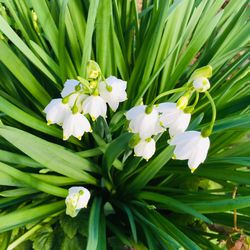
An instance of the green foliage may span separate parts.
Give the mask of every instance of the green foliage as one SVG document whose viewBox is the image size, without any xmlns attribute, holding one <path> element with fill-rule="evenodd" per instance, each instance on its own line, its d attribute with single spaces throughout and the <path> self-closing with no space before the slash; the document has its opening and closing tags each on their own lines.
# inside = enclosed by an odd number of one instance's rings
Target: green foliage
<svg viewBox="0 0 250 250">
<path fill-rule="evenodd" d="M 0 133 L 0 249 L 62 249 L 68 250 L 87 249 L 91 250 L 115 249 L 220 249 L 219 241 L 245 239 L 242 234 L 250 234 L 250 156 L 249 130 L 250 126 L 249 22 L 248 7 L 249 1 L 199 0 L 142 0 L 142 9 L 138 8 L 136 1 L 108 0 L 56 0 L 0 0 L 0 114 L 1 118 Z M 206 162 L 192 175 L 184 162 L 171 160 L 173 149 L 167 142 L 168 138 L 165 133 L 157 139 L 157 151 L 153 159 L 148 162 L 133 156 L 128 144 L 130 136 L 125 130 L 124 112 L 142 101 L 147 104 L 164 91 L 180 87 L 188 81 L 194 70 L 210 64 L 213 69 L 210 92 L 215 102 L 218 113 L 213 133 L 210 137 L 211 145 Z M 116 114 L 108 113 L 107 124 L 102 118 L 95 121 L 93 134 L 85 135 L 81 142 L 72 138 L 66 142 L 62 140 L 62 131 L 55 125 L 47 126 L 43 110 L 51 98 L 57 98 L 66 79 L 85 77 L 87 61 L 94 60 L 100 65 L 104 76 L 114 75 L 127 81 L 128 100 L 121 106 Z M 65 215 L 65 197 L 70 186 L 85 186 L 92 192 L 89 206 L 74 219 Z M 207 98 L 200 97 L 199 105 L 193 113 L 189 129 L 200 130 L 208 125 L 212 114 Z M 234 238 L 234 210 L 238 215 L 238 227 L 241 231 Z M 176 101 L 179 94 L 175 94 L 162 100 Z M 237 196 L 233 200 L 232 193 L 237 186 Z"/>
</svg>

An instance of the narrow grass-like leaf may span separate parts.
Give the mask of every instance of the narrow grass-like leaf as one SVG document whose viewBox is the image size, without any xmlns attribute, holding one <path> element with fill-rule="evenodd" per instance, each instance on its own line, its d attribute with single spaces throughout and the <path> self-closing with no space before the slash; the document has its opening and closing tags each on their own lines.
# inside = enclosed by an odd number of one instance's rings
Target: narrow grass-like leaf
<svg viewBox="0 0 250 250">
<path fill-rule="evenodd" d="M 0 171 L 5 173 L 9 175 L 28 186 L 41 191 L 57 196 L 62 197 L 66 197 L 68 193 L 68 191 L 64 189 L 47 183 L 37 179 L 29 174 L 16 169 L 5 164 L 0 162 Z"/>
<path fill-rule="evenodd" d="M 102 200 L 100 197 L 96 197 L 98 198 L 95 198 L 91 206 L 91 208 L 89 220 L 88 239 L 86 250 L 96 250 L 98 245 L 99 232 L 99 228 L 101 213 L 100 215 L 101 211 Z"/>
<path fill-rule="evenodd" d="M 58 202 L 51 203 L 51 204 L 38 206 L 34 208 L 23 208 L 13 212 L 0 216 L 0 232 L 4 232 L 15 228 L 23 226 L 28 224 L 47 217 L 51 215 L 64 209 L 65 205 L 65 201 L 56 201 Z"/>
<path fill-rule="evenodd" d="M 0 135 L 35 160 L 40 163 L 44 166 L 54 171 L 72 178 L 94 184 L 96 183 L 96 179 L 87 173 L 82 170 L 94 171 L 98 171 L 95 165 L 58 145 L 51 143 L 30 134 L 26 132 L 10 127 L 2 126 L 0 129 Z M 27 142 L 24 145 L 23 141 Z"/>
</svg>

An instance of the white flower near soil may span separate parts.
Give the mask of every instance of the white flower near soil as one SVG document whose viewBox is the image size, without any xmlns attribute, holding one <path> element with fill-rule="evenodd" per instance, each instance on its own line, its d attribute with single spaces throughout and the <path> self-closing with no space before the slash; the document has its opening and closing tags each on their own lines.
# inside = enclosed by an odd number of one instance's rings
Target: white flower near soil
<svg viewBox="0 0 250 250">
<path fill-rule="evenodd" d="M 131 109 L 125 114 L 128 121 L 129 120 L 130 121 L 129 126 L 129 130 L 134 133 L 138 133 L 141 139 L 144 139 L 149 138 L 153 135 L 155 135 L 163 131 L 163 129 L 160 125 L 159 117 L 159 113 L 155 107 L 152 107 L 152 111 L 150 113 L 146 113 L 146 110 L 147 106 L 145 105 L 139 105 L 141 106 L 136 106 Z"/>
<path fill-rule="evenodd" d="M 210 145 L 210 141 L 208 137 L 202 137 L 201 132 L 195 131 L 188 131 L 177 135 L 170 140 L 170 145 L 174 145 L 175 146 L 174 153 L 174 157 L 175 159 L 184 160 L 188 160 L 188 165 L 191 170 L 192 174 L 198 166 L 205 161 L 208 151 Z"/>
<path fill-rule="evenodd" d="M 76 114 L 71 113 L 71 114 L 67 116 L 64 120 L 63 125 L 63 140 L 66 140 L 72 135 L 80 140 L 81 140 L 81 138 L 85 132 L 91 132 L 91 126 L 88 120 L 84 115 L 79 113 L 74 113 Z"/>
<path fill-rule="evenodd" d="M 204 92 L 208 90 L 210 88 L 210 84 L 209 80 L 205 77 L 198 77 L 199 78 L 195 78 L 193 81 L 193 87 L 194 87 L 196 91 L 200 92 Z"/>
<path fill-rule="evenodd" d="M 161 114 L 160 117 L 160 123 L 163 127 L 168 128 L 169 128 L 169 133 L 171 137 L 172 137 L 185 131 L 190 123 L 191 115 L 190 113 L 185 113 L 182 109 L 178 108 L 177 103 L 166 102 L 164 103 L 160 103 L 157 108 L 158 112 Z"/>
<path fill-rule="evenodd" d="M 146 160 L 148 161 L 154 154 L 156 149 L 156 144 L 154 139 L 150 138 L 146 139 L 144 139 L 139 141 L 139 142 L 134 148 L 134 150 L 135 156 L 142 157 Z"/>
<path fill-rule="evenodd" d="M 100 82 L 99 85 L 99 93 L 101 97 L 105 100 L 113 111 L 116 111 L 118 107 L 120 102 L 125 102 L 123 101 L 127 100 L 127 94 L 126 92 L 127 82 L 119 79 L 113 76 L 111 76 L 107 78 L 105 82 Z"/>
<path fill-rule="evenodd" d="M 89 201 L 91 195 L 88 189 L 87 189 L 83 187 L 70 187 L 68 191 L 68 196 L 67 196 L 65 201 L 66 205 L 66 214 L 72 217 L 76 217 L 79 212 L 82 208 L 86 208 Z"/>
<path fill-rule="evenodd" d="M 44 111 L 46 114 L 47 125 L 53 124 L 57 124 L 61 125 L 66 117 L 71 113 L 71 111 L 69 105 L 62 102 L 62 98 L 58 98 L 56 99 L 52 99 L 50 103 L 45 107 Z"/>
<path fill-rule="evenodd" d="M 99 116 L 106 118 L 107 108 L 107 107 L 106 103 L 102 97 L 95 95 L 91 95 L 84 100 L 82 104 L 82 109 L 84 114 L 89 114 L 94 122 Z"/>
</svg>

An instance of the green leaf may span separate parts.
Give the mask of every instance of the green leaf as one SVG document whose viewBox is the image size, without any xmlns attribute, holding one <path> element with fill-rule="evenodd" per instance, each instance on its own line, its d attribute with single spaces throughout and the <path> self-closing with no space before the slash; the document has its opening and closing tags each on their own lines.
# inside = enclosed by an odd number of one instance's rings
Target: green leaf
<svg viewBox="0 0 250 250">
<path fill-rule="evenodd" d="M 32 237 L 33 242 L 32 246 L 34 250 L 49 250 L 52 248 L 53 238 L 53 230 L 50 226 L 46 226 L 42 228 L 37 232 L 36 231 L 35 237 Z"/>
<path fill-rule="evenodd" d="M 128 147 L 129 140 L 131 139 L 132 135 L 131 133 L 126 133 L 121 135 L 110 143 L 107 148 L 104 154 L 104 162 L 106 166 L 108 171 L 109 171 L 116 158 L 118 158 Z"/>
<path fill-rule="evenodd" d="M 14 31 L 8 24 L 2 16 L 0 16 L 0 30 L 9 38 L 11 42 L 13 42 L 25 56 L 39 69 L 50 79 L 54 82 L 56 83 L 56 79 L 55 78 L 44 65 L 29 48 Z"/>
<path fill-rule="evenodd" d="M 237 209 L 246 208 L 250 206 L 250 196 L 243 196 L 245 197 L 241 197 L 234 199 L 223 199 L 216 201 L 204 201 L 200 200 L 199 202 L 189 202 L 188 205 L 192 207 L 196 210 L 202 213 L 214 213 L 232 210 L 235 209 Z"/>
<path fill-rule="evenodd" d="M 208 223 L 212 223 L 209 219 L 196 211 L 189 206 L 177 200 L 167 196 L 156 193 L 150 192 L 141 192 L 138 197 L 138 198 L 148 200 L 162 204 L 164 204 L 166 207 L 175 212 L 187 213 Z"/>
<path fill-rule="evenodd" d="M 91 206 L 90 213 L 89 221 L 88 240 L 86 250 L 96 250 L 98 245 L 99 232 L 99 228 L 101 213 L 102 199 L 99 197 L 95 198 Z"/>
<path fill-rule="evenodd" d="M 57 196 L 62 197 L 66 197 L 68 193 L 68 191 L 62 188 L 49 184 L 38 179 L 34 177 L 29 174 L 16 169 L 5 164 L 0 162 L 0 171 L 5 173 L 16 179 L 22 183 L 26 185 L 35 189 L 40 190 L 47 193 Z"/>
<path fill-rule="evenodd" d="M 43 106 L 45 106 L 49 103 L 50 97 L 47 92 L 39 83 L 33 75 L 29 70 L 15 54 L 9 47 L 8 45 L 1 40 L 0 41 L 0 60 L 11 72 L 20 82 Z"/>
<path fill-rule="evenodd" d="M 0 232 L 4 232 L 12 229 L 26 225 L 33 222 L 37 222 L 37 220 L 40 220 L 49 216 L 64 209 L 65 205 L 65 201 L 59 201 L 45 205 L 38 206 L 33 208 L 27 208 L 23 207 L 23 208 L 7 214 L 3 215 L 0 216 Z"/>
<path fill-rule="evenodd" d="M 54 171 L 66 176 L 79 180 L 94 184 L 96 183 L 96 179 L 89 174 L 83 170 L 94 171 L 98 170 L 90 162 L 76 155 L 60 146 L 46 141 L 26 132 L 13 128 L 5 126 L 0 126 L 0 135 L 22 151 L 41 164 L 46 167 Z"/>
<path fill-rule="evenodd" d="M 84 48 L 82 57 L 81 66 L 81 71 L 83 75 L 84 76 L 85 76 L 87 63 L 90 59 L 91 51 L 91 46 L 92 38 L 95 26 L 95 21 L 97 13 L 98 6 L 99 4 L 99 0 L 94 0 L 90 1 L 90 7 L 89 7 L 87 23 L 84 42 L 83 48 Z"/>
<path fill-rule="evenodd" d="M 144 168 L 137 176 L 132 182 L 127 185 L 127 190 L 126 188 L 125 192 L 133 193 L 136 192 L 144 187 L 160 170 L 171 158 L 173 154 L 173 148 L 172 146 L 168 146 L 152 160 L 144 166 Z"/>
</svg>

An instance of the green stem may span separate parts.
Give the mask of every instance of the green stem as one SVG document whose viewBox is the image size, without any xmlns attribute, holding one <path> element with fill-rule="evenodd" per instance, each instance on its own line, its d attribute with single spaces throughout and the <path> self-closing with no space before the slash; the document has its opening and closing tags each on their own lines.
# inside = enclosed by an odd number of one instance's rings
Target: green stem
<svg viewBox="0 0 250 250">
<path fill-rule="evenodd" d="M 199 92 L 196 91 L 196 95 L 194 103 L 193 102 L 192 107 L 194 107 L 194 109 L 197 104 L 199 100 Z"/>
<path fill-rule="evenodd" d="M 216 106 L 213 99 L 208 91 L 205 91 L 205 95 L 206 95 L 211 105 L 212 109 L 212 117 L 209 128 L 212 130 L 210 131 L 212 131 L 216 118 Z"/>
<path fill-rule="evenodd" d="M 174 93 L 185 91 L 187 89 L 186 85 L 185 87 L 183 87 L 171 90 L 164 92 L 156 97 L 152 102 L 151 105 L 152 105 L 161 98 Z"/>
<path fill-rule="evenodd" d="M 212 118 L 208 128 L 204 129 L 202 132 L 203 137 L 208 137 L 212 132 L 216 118 L 216 106 L 213 99 L 208 91 L 205 91 L 205 94 L 209 101 L 211 105 L 212 109 Z"/>
</svg>

